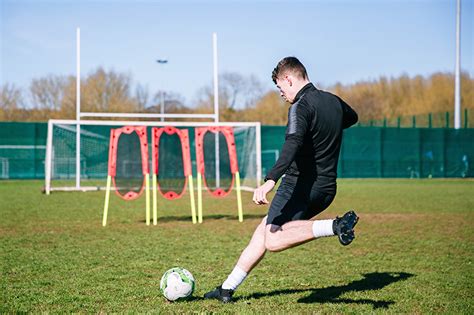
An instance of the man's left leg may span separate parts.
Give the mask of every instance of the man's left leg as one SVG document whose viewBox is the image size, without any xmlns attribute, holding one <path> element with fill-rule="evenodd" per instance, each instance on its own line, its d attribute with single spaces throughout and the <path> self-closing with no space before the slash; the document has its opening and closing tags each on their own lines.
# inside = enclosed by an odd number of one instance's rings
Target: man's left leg
<svg viewBox="0 0 474 315">
<path fill-rule="evenodd" d="M 294 247 L 317 238 L 337 235 L 342 245 L 349 245 L 355 237 L 353 229 L 358 221 L 358 217 L 354 211 L 349 211 L 340 218 L 325 220 L 299 220 L 287 222 L 281 226 L 268 224 L 265 229 L 265 246 L 267 250 L 275 252 L 282 251 L 286 249 Z"/>
<path fill-rule="evenodd" d="M 265 243 L 265 226 L 267 217 L 265 217 L 257 227 L 248 245 L 242 252 L 234 268 L 222 285 L 209 292 L 204 295 L 204 298 L 210 298 L 217 299 L 225 303 L 232 301 L 232 295 L 237 288 L 245 279 L 250 272 L 263 258 L 266 252 Z"/>
</svg>

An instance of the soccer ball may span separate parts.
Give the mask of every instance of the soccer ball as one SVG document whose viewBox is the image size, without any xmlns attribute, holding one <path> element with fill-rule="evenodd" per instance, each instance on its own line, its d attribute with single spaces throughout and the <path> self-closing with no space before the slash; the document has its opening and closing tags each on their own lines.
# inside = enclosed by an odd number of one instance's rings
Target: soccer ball
<svg viewBox="0 0 474 315">
<path fill-rule="evenodd" d="M 192 274 L 188 270 L 178 267 L 170 269 L 164 273 L 161 279 L 160 285 L 160 289 L 165 298 L 170 301 L 174 301 L 191 296 L 194 290 L 195 286 L 195 280 Z"/>
</svg>

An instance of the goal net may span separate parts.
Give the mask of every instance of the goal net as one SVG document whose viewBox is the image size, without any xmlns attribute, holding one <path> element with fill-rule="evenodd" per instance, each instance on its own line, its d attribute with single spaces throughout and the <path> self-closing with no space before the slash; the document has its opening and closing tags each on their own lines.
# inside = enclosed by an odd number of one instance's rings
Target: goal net
<svg viewBox="0 0 474 315">
<path fill-rule="evenodd" d="M 45 165 L 45 191 L 48 195 L 52 191 L 84 191 L 105 189 L 108 170 L 108 162 L 110 130 L 127 126 L 145 126 L 147 131 L 149 147 L 149 156 L 152 156 L 151 143 L 152 128 L 168 126 L 188 130 L 192 172 L 195 176 L 197 172 L 195 134 L 196 127 L 232 127 L 235 139 L 235 145 L 242 190 L 252 190 L 258 186 L 262 175 L 261 168 L 260 123 L 228 122 L 224 123 L 206 122 L 178 122 L 144 121 L 80 120 L 79 125 L 77 120 L 49 120 Z M 225 190 L 230 187 L 229 160 L 227 149 L 222 138 L 217 138 L 217 144 L 214 140 L 215 136 L 206 136 L 205 143 L 205 159 L 207 184 L 213 192 L 221 188 Z M 181 160 L 173 157 L 181 155 L 182 150 L 180 141 L 175 136 L 163 138 L 160 145 L 162 153 L 160 157 L 161 183 L 160 187 L 165 193 L 169 191 L 181 191 L 184 185 L 183 168 Z M 131 144 L 119 149 L 118 153 L 121 157 L 117 172 L 132 167 L 137 164 L 136 158 L 130 153 L 132 149 Z M 76 145 L 78 137 L 81 145 Z M 80 130 L 79 136 L 76 130 Z M 150 169 L 152 169 L 150 157 Z"/>
</svg>

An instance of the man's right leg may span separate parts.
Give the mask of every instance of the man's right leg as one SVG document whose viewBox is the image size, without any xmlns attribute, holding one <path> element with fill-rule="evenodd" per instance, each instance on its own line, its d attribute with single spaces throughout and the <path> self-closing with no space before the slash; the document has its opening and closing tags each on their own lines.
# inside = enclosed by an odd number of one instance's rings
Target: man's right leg
<svg viewBox="0 0 474 315">
<path fill-rule="evenodd" d="M 263 258 L 266 252 L 265 243 L 265 229 L 267 217 L 265 217 L 257 227 L 248 245 L 242 252 L 236 265 L 231 273 L 222 285 L 204 295 L 204 298 L 214 298 L 226 303 L 231 301 L 233 293 L 251 271 Z"/>
</svg>

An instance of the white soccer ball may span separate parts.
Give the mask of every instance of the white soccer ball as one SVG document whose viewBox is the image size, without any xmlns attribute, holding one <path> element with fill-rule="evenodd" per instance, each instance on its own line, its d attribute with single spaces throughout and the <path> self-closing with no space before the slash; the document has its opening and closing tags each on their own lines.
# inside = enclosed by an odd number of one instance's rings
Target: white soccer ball
<svg viewBox="0 0 474 315">
<path fill-rule="evenodd" d="M 195 286 L 195 280 L 192 274 L 188 270 L 178 267 L 170 269 L 164 273 L 161 279 L 160 285 L 160 289 L 165 298 L 170 301 L 174 301 L 185 298 L 191 296 L 194 290 Z"/>
</svg>

